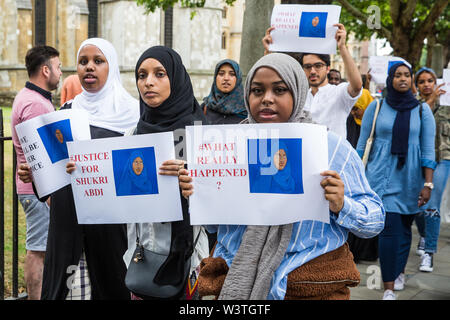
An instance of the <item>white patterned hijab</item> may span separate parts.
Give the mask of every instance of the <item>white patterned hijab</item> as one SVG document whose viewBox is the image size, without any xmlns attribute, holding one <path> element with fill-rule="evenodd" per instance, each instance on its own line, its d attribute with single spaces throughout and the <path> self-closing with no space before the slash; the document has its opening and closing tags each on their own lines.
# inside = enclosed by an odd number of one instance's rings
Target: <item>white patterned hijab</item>
<svg viewBox="0 0 450 320">
<path fill-rule="evenodd" d="M 293 110 L 288 122 L 297 122 L 308 123 L 312 122 L 309 112 L 303 109 L 305 104 L 309 86 L 307 78 L 301 66 L 297 60 L 286 54 L 280 53 L 272 53 L 262 57 L 256 62 L 247 75 L 244 92 L 245 105 L 248 112 L 248 123 L 256 123 L 250 112 L 249 103 L 249 99 L 251 83 L 256 72 L 262 67 L 267 67 L 276 71 L 281 78 L 286 84 L 293 96 L 294 103 Z"/>
<path fill-rule="evenodd" d="M 72 103 L 72 109 L 83 109 L 88 112 L 90 125 L 122 133 L 124 133 L 136 126 L 139 119 L 139 101 L 131 96 L 122 85 L 116 50 L 110 42 L 104 39 L 98 38 L 91 38 L 84 41 L 79 48 L 77 55 L 77 62 L 82 48 L 87 45 L 94 45 L 103 53 L 108 62 L 109 68 L 108 78 L 103 88 L 99 91 L 95 93 L 89 93 L 83 88 L 83 92 L 75 97 Z"/>
</svg>

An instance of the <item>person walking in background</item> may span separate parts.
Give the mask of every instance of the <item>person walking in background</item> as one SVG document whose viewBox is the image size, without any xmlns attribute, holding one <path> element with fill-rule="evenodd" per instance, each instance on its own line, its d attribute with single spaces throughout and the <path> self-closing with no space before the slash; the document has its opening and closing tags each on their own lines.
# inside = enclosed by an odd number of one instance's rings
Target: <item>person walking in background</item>
<svg viewBox="0 0 450 320">
<path fill-rule="evenodd" d="M 205 97 L 201 106 L 205 114 L 209 124 L 236 124 L 247 118 L 247 112 L 245 108 L 243 97 L 242 73 L 238 63 L 230 59 L 226 59 L 219 62 L 215 67 L 214 80 L 210 93 L 207 97 Z"/>
<path fill-rule="evenodd" d="M 12 110 L 11 128 L 13 144 L 17 155 L 17 168 L 26 161 L 15 129 L 16 125 L 40 115 L 54 111 L 51 91 L 57 89 L 62 72 L 60 68 L 59 52 L 54 48 L 47 46 L 36 46 L 28 51 L 25 59 L 29 80 L 15 98 Z M 16 171 L 16 182 L 18 198 L 25 212 L 27 229 L 26 238 L 26 253 L 24 270 L 28 299 L 33 300 L 39 300 L 41 295 L 43 267 L 47 242 L 49 219 L 49 207 L 47 203 L 38 200 L 33 191 L 32 184 L 22 182 Z"/>
<path fill-rule="evenodd" d="M 67 101 L 74 99 L 76 95 L 82 93 L 82 88 L 81 83 L 77 74 L 73 75 L 71 75 L 66 78 L 63 82 L 62 89 L 61 87 L 60 106 L 64 105 Z"/>
<path fill-rule="evenodd" d="M 433 254 L 437 252 L 437 244 L 440 228 L 440 209 L 443 193 L 447 183 L 450 170 L 450 106 L 440 105 L 439 100 L 440 95 L 446 92 L 442 88 L 443 84 L 437 86 L 437 78 L 435 73 L 431 68 L 422 67 L 415 75 L 415 82 L 418 93 L 418 99 L 422 102 L 426 102 L 430 107 L 434 115 L 436 126 L 436 134 L 435 147 L 437 167 L 434 172 L 433 182 L 434 186 L 429 202 L 422 208 L 422 212 L 418 214 L 415 220 L 421 237 L 416 252 L 421 255 L 421 263 L 418 270 L 425 272 L 433 272 Z"/>
<path fill-rule="evenodd" d="M 386 82 L 387 86 L 387 97 L 381 101 L 381 107 L 376 121 L 375 136 L 366 168 L 366 177 L 374 191 L 382 198 L 386 213 L 385 229 L 379 234 L 379 255 L 382 277 L 384 284 L 384 300 L 395 300 L 396 296 L 393 290 L 403 290 L 405 282 L 404 271 L 407 261 L 411 244 L 411 226 L 415 216 L 430 199 L 433 177 L 433 171 L 436 166 L 434 150 L 435 124 L 432 113 L 427 104 L 421 104 L 414 96 L 411 90 L 412 82 L 412 70 L 402 61 L 391 66 Z M 376 104 L 374 100 L 366 110 L 362 121 L 360 137 L 357 146 L 357 152 L 362 157 L 372 127 Z"/>
<path fill-rule="evenodd" d="M 302 66 L 308 80 L 310 89 L 309 89 L 305 105 L 305 109 L 311 113 L 312 119 L 315 123 L 326 125 L 329 129 L 346 139 L 346 120 L 350 111 L 362 93 L 362 83 L 359 71 L 346 45 L 346 37 L 347 33 L 343 24 L 335 24 L 334 26 L 338 27 L 335 38 L 344 64 L 348 82 L 342 83 L 338 85 L 331 85 L 328 80 L 328 74 L 330 70 L 330 55 L 322 54 L 302 53 L 298 56 L 298 60 Z M 266 54 L 269 53 L 269 46 L 272 42 L 272 38 L 269 33 L 275 28 L 268 28 L 265 36 L 262 40 Z"/>
</svg>

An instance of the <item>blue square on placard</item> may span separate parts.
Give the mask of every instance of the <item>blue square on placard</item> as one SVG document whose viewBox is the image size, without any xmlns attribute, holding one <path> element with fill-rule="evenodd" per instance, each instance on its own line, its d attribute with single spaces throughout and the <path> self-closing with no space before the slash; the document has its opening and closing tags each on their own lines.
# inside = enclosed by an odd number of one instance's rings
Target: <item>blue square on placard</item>
<svg viewBox="0 0 450 320">
<path fill-rule="evenodd" d="M 302 12 L 299 29 L 299 37 L 326 38 L 326 28 L 328 12 Z"/>
<path fill-rule="evenodd" d="M 158 188 L 155 152 L 154 147 L 144 147 L 144 148 L 112 150 L 112 155 L 114 176 L 116 191 L 116 196 L 129 196 L 155 194 L 159 193 Z"/>
<path fill-rule="evenodd" d="M 69 141 L 73 141 L 71 127 L 69 119 L 63 120 L 48 124 L 37 129 L 37 131 L 43 143 L 49 157 L 52 163 L 55 163 L 61 160 L 69 158 L 66 142 Z"/>
</svg>

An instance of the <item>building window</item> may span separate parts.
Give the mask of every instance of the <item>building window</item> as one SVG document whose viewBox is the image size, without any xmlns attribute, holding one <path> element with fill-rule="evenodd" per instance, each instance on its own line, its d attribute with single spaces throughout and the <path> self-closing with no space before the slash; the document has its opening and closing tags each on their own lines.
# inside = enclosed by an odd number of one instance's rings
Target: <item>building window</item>
<svg viewBox="0 0 450 320">
<path fill-rule="evenodd" d="M 222 35 L 222 49 L 226 49 L 227 45 L 227 37 L 225 32 L 223 32 Z"/>
<path fill-rule="evenodd" d="M 45 45 L 46 43 L 46 0 L 35 0 L 34 5 L 35 5 L 34 10 L 35 28 L 34 41 L 34 45 Z"/>
<path fill-rule="evenodd" d="M 98 37 L 98 1 L 96 0 L 88 0 L 89 15 L 88 18 L 88 37 L 91 38 Z"/>
<path fill-rule="evenodd" d="M 227 12 L 228 8 L 226 7 L 225 6 L 222 10 L 222 18 L 225 19 L 227 18 Z"/>
</svg>

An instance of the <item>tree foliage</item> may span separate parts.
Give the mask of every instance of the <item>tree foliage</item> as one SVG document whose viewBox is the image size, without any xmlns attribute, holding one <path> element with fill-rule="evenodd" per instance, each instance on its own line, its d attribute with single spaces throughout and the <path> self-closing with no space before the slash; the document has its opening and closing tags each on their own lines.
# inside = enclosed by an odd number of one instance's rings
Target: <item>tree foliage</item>
<svg viewBox="0 0 450 320">
<path fill-rule="evenodd" d="M 374 33 L 377 38 L 388 40 L 393 50 L 393 54 L 404 58 L 412 64 L 417 67 L 419 63 L 426 39 L 428 47 L 427 65 L 431 64 L 430 47 L 435 44 L 442 44 L 444 51 L 444 62 L 446 66 L 450 60 L 450 10 L 448 6 L 449 0 L 391 0 L 387 1 L 365 0 L 281 0 L 282 4 L 336 4 L 342 7 L 341 17 L 340 21 L 345 25 L 348 31 L 353 33 L 357 40 L 369 39 Z M 180 3 L 182 7 L 195 9 L 204 7 L 206 0 L 136 0 L 139 5 L 143 5 L 148 13 L 153 12 L 158 8 L 166 9 Z M 227 5 L 232 5 L 236 0 L 222 0 Z M 253 23 L 261 23 L 260 20 Z"/>
<path fill-rule="evenodd" d="M 393 54 L 404 58 L 417 67 L 418 66 L 426 38 L 429 44 L 439 43 L 443 45 L 445 51 L 448 51 L 450 32 L 450 10 L 448 7 L 448 0 L 395 0 L 385 1 L 363 0 L 359 1 L 335 0 L 334 3 L 342 6 L 341 21 L 346 27 L 348 31 L 353 32 L 357 40 L 369 39 L 374 34 L 379 38 L 387 39 L 394 51 Z M 444 52 L 445 57 L 445 64 L 449 61 L 448 53 Z M 431 60 L 427 59 L 427 65 Z M 375 26 L 378 22 L 379 26 Z"/>
</svg>

